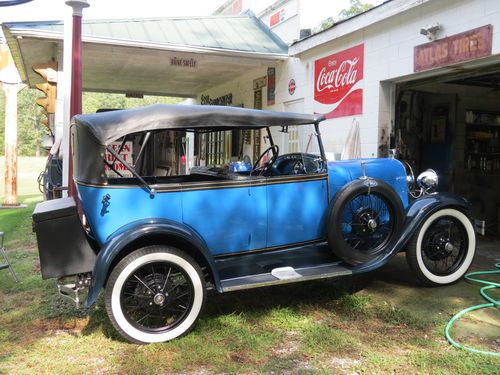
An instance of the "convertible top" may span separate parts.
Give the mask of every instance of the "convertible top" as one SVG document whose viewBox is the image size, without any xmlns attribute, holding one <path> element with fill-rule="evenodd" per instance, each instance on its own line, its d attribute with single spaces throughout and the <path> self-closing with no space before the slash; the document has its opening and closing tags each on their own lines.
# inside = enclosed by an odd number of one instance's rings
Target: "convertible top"
<svg viewBox="0 0 500 375">
<path fill-rule="evenodd" d="M 238 129 L 255 129 L 279 125 L 286 126 L 319 123 L 326 118 L 322 115 L 312 115 L 296 113 L 248 109 L 236 107 L 196 105 L 177 105 L 158 104 L 149 106 L 91 114 L 77 115 L 73 118 L 74 123 L 88 129 L 102 145 L 107 145 L 128 134 L 144 131 L 151 131 L 167 129 L 176 130 L 195 131 L 199 132 Z"/>
</svg>

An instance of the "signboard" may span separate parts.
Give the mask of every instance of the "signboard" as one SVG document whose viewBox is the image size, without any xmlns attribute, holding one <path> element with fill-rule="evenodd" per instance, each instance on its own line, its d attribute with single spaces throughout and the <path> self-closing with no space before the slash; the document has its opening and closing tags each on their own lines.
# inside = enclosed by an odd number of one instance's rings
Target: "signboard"
<svg viewBox="0 0 500 375">
<path fill-rule="evenodd" d="M 196 68 L 197 66 L 197 62 L 195 59 L 191 58 L 179 58 L 175 56 L 170 58 L 170 65 L 173 66 L 179 67 Z"/>
<path fill-rule="evenodd" d="M 418 72 L 435 68 L 491 55 L 492 49 L 492 25 L 488 25 L 457 34 L 435 41 L 414 47 L 414 71 Z"/>
<path fill-rule="evenodd" d="M 228 106 L 232 104 L 232 93 L 229 93 L 222 96 L 216 98 L 212 98 L 208 95 L 201 95 L 201 105 L 217 105 Z"/>
<path fill-rule="evenodd" d="M 133 177 L 132 173 L 120 162 L 108 151 L 105 152 L 106 160 L 109 164 L 114 162 L 114 168 L 124 177 Z M 133 146 L 132 141 L 127 141 L 124 146 L 120 154 L 120 155 L 128 164 L 133 165 L 133 156 L 132 152 Z M 107 176 L 112 178 L 119 177 L 119 175 L 106 165 L 105 166 L 105 171 Z M 119 151 L 122 142 L 113 142 L 111 145 L 114 151 Z"/>
<path fill-rule="evenodd" d="M 296 84 L 294 79 L 290 79 L 288 86 L 288 89 L 289 95 L 293 95 L 295 91 L 296 87 Z"/>
<path fill-rule="evenodd" d="M 275 26 L 284 21 L 286 16 L 285 9 L 283 8 L 278 11 L 270 16 L 270 27 L 271 27 Z"/>
<path fill-rule="evenodd" d="M 275 95 L 276 79 L 276 75 L 275 68 L 273 67 L 268 67 L 267 72 L 267 105 L 270 106 L 275 104 Z"/>
<path fill-rule="evenodd" d="M 322 58 L 315 61 L 314 70 L 314 112 L 324 114 L 327 119 L 356 115 L 362 113 L 362 107 L 363 91 L 362 87 L 363 81 L 364 47 L 364 43 L 348 49 Z"/>
<path fill-rule="evenodd" d="M 264 76 L 253 80 L 253 90 L 256 90 L 261 89 L 261 88 L 266 86 L 267 81 L 267 77 L 265 76 Z"/>
</svg>

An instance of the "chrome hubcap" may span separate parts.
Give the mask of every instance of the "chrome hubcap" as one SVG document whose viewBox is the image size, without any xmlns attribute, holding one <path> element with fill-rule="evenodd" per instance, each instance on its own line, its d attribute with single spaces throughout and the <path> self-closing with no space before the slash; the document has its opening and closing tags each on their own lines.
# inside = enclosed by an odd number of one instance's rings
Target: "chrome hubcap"
<svg viewBox="0 0 500 375">
<path fill-rule="evenodd" d="M 153 300 L 156 305 L 163 305 L 164 301 L 165 303 L 166 296 L 164 294 L 160 293 L 159 293 L 154 296 Z"/>
<path fill-rule="evenodd" d="M 374 230 L 377 228 L 377 224 L 376 220 L 372 219 L 370 219 L 367 224 L 369 228 L 369 229 Z"/>
</svg>

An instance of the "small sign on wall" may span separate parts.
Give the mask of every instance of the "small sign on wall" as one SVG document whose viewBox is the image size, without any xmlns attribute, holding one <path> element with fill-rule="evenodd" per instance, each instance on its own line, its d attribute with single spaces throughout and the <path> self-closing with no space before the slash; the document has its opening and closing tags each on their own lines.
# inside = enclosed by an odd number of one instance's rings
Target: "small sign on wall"
<svg viewBox="0 0 500 375">
<path fill-rule="evenodd" d="M 276 76 L 276 72 L 274 67 L 269 67 L 267 71 L 267 105 L 270 106 L 275 104 L 275 98 Z"/>
<path fill-rule="evenodd" d="M 267 80 L 267 78 L 268 77 L 264 76 L 253 80 L 253 90 L 257 90 L 262 88 L 266 86 Z"/>
</svg>

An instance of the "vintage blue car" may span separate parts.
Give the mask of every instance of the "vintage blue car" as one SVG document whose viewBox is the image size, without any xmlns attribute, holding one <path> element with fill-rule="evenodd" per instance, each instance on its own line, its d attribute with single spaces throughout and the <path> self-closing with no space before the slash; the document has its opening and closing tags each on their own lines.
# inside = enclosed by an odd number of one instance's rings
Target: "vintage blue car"
<svg viewBox="0 0 500 375">
<path fill-rule="evenodd" d="M 287 283 L 365 273 L 383 266 L 398 252 L 406 250 L 407 261 L 418 279 L 426 285 L 446 285 L 460 279 L 470 266 L 475 252 L 475 235 L 469 214 L 470 204 L 460 196 L 435 192 L 438 177 L 433 170 L 426 171 L 415 180 L 399 160 L 378 158 L 328 162 L 320 134 L 322 116 L 210 106 L 156 105 L 147 107 L 76 116 L 71 127 L 74 176 L 78 192 L 78 202 L 69 197 L 39 203 L 33 214 L 43 278 L 57 278 L 60 293 L 80 302 L 80 292 L 88 288 L 85 304 L 91 307 L 104 287 L 107 312 L 114 327 L 128 340 L 138 343 L 164 342 L 185 334 L 193 327 L 203 308 L 208 289 L 224 292 Z M 196 155 L 215 155 L 214 142 L 204 149 L 202 141 L 222 132 L 248 132 L 247 139 L 256 131 L 264 132 L 268 147 L 248 168 L 248 161 L 239 160 L 237 168 L 211 164 L 199 156 L 196 167 L 183 174 L 159 173 L 157 155 L 174 143 L 173 133 L 195 133 L 200 143 Z M 133 159 L 124 156 L 124 147 L 132 148 Z M 298 150 L 299 139 L 307 140 L 305 149 Z"/>
</svg>

